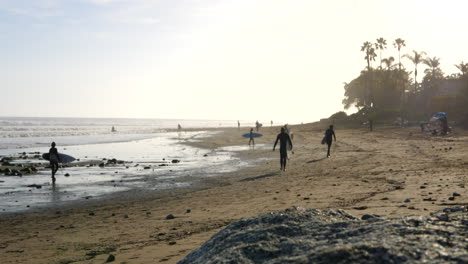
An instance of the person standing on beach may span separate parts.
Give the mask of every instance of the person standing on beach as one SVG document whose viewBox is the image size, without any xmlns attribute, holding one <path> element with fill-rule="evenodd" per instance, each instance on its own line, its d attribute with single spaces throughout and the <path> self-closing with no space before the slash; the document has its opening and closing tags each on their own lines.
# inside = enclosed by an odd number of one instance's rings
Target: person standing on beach
<svg viewBox="0 0 468 264">
<path fill-rule="evenodd" d="M 327 158 L 331 157 L 330 156 L 330 150 L 332 143 L 332 136 L 336 142 L 336 136 L 333 127 L 333 125 L 329 125 L 331 126 L 326 130 L 325 134 L 324 139 L 327 144 L 328 148 L 327 153 Z"/>
<path fill-rule="evenodd" d="M 253 135 L 254 131 L 253 133 L 253 129 L 252 127 L 250 131 L 249 142 L 249 147 L 251 144 L 251 142 L 253 146 L 255 146 L 254 137 Z"/>
<path fill-rule="evenodd" d="M 237 121 L 239 132 L 240 130 L 240 121 L 238 119 L 238 123 Z"/>
<path fill-rule="evenodd" d="M 53 142 L 51 143 L 51 147 L 49 151 L 49 157 L 50 165 L 52 172 L 52 182 L 54 185 L 56 180 L 55 175 L 57 171 L 58 171 L 60 159 L 57 148 L 55 147 L 57 143 Z"/>
<path fill-rule="evenodd" d="M 288 144 L 289 144 L 291 150 L 293 146 L 291 140 L 289 136 L 285 131 L 284 127 L 281 128 L 281 133 L 277 135 L 277 138 L 275 142 L 273 147 L 273 151 L 275 151 L 276 146 L 279 140 L 280 142 L 280 159 L 281 169 L 279 170 L 286 171 L 287 156 Z"/>
</svg>

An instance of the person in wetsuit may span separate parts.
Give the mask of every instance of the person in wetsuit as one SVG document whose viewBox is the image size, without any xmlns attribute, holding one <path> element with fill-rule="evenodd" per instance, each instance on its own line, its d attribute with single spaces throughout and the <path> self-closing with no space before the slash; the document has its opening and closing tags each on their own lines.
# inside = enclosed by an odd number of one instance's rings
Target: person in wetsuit
<svg viewBox="0 0 468 264">
<path fill-rule="evenodd" d="M 333 125 L 329 125 L 331 126 L 326 130 L 325 134 L 325 138 L 324 138 L 326 142 L 328 147 L 327 154 L 327 158 L 331 157 L 330 156 L 330 150 L 332 143 L 332 137 L 334 137 L 335 142 L 336 140 L 336 136 L 333 129 Z"/>
<path fill-rule="evenodd" d="M 52 182 L 54 185 L 56 180 L 55 175 L 59 168 L 60 157 L 59 157 L 57 148 L 55 147 L 57 143 L 53 142 L 51 144 L 51 147 L 49 151 L 49 157 L 50 165 L 52 172 Z"/>
<path fill-rule="evenodd" d="M 273 151 L 275 151 L 276 146 L 279 140 L 280 142 L 280 158 L 281 170 L 286 171 L 287 155 L 288 143 L 290 147 L 291 150 L 293 145 L 289 136 L 286 132 L 285 134 L 285 129 L 283 126 L 281 129 L 281 133 L 277 135 L 277 138 L 274 144 Z"/>
<path fill-rule="evenodd" d="M 255 143 L 253 134 L 254 132 L 253 133 L 253 128 L 251 128 L 249 138 L 249 147 L 252 143 L 253 146 L 255 146 Z"/>
</svg>

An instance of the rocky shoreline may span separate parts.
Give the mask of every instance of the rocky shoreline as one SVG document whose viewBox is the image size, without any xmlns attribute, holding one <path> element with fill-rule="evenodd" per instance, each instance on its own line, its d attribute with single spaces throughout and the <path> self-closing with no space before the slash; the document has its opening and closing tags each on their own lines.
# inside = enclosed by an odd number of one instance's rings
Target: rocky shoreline
<svg viewBox="0 0 468 264">
<path fill-rule="evenodd" d="M 374 215 L 364 215 L 359 219 L 342 210 L 330 210 L 307 209 L 293 207 L 286 210 L 265 214 L 233 223 L 213 236 L 199 248 L 190 253 L 180 264 L 213 263 L 397 263 L 468 263 L 468 210 L 464 207 L 454 207 L 441 210 L 430 216 L 420 216 L 393 218 L 387 218 Z"/>
</svg>

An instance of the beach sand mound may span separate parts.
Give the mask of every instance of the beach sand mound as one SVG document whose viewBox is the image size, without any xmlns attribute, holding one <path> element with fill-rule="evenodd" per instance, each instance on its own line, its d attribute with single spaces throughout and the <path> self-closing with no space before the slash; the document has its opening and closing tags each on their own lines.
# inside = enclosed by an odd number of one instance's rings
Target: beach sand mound
<svg viewBox="0 0 468 264">
<path fill-rule="evenodd" d="M 389 219 L 372 215 L 364 215 L 361 220 L 341 210 L 328 210 L 306 209 L 294 207 L 283 211 L 275 212 L 261 215 L 257 217 L 238 221 L 230 225 L 213 236 L 199 248 L 193 251 L 178 263 L 468 263 L 468 251 L 466 238 L 468 237 L 468 216 L 466 207 L 458 207 L 448 208 L 429 216 L 408 217 L 394 218 Z"/>
</svg>

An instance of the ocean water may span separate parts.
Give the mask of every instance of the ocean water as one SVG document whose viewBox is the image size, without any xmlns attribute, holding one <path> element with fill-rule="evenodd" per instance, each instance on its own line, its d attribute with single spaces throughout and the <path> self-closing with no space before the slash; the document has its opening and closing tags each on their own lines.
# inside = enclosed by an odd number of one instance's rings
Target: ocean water
<svg viewBox="0 0 468 264">
<path fill-rule="evenodd" d="M 202 128 L 230 127 L 237 126 L 237 121 L 121 119 L 49 118 L 0 118 L 0 157 L 16 157 L 11 163 L 27 167 L 32 164 L 37 165 L 39 169 L 36 173 L 13 176 L 0 175 L 0 212 L 16 212 L 60 205 L 77 201 L 95 200 L 110 194 L 116 194 L 131 190 L 140 189 L 153 191 L 190 186 L 203 177 L 211 177 L 251 165 L 237 156 L 235 152 L 249 150 L 245 147 L 235 146 L 209 150 L 192 147 L 184 143 L 211 136 L 219 131 L 207 131 Z M 48 152 L 51 141 L 56 141 L 59 152 L 76 157 L 76 161 L 60 169 L 56 174 L 57 181 L 55 185 L 51 184 L 51 171 L 46 168 L 48 162 L 40 158 L 40 154 Z M 179 123 L 184 128 L 200 128 L 192 131 L 175 131 Z M 112 159 L 119 160 L 121 164 L 107 163 Z M 110 132 L 113 125 L 118 132 Z M 257 145 L 257 149 L 267 146 Z"/>
<path fill-rule="evenodd" d="M 148 138 L 157 133 L 176 130 L 179 124 L 183 128 L 204 128 L 233 127 L 237 126 L 237 121 L 231 120 L 185 120 L 163 119 L 130 119 L 108 118 L 40 118 L 18 117 L 0 117 L 0 149 L 13 148 L 24 148 L 38 146 L 48 146 L 53 141 L 61 145 L 70 145 L 113 142 L 117 142 Z M 241 125 L 252 126 L 254 121 L 241 121 Z M 113 126 L 117 132 L 111 131 Z"/>
</svg>

